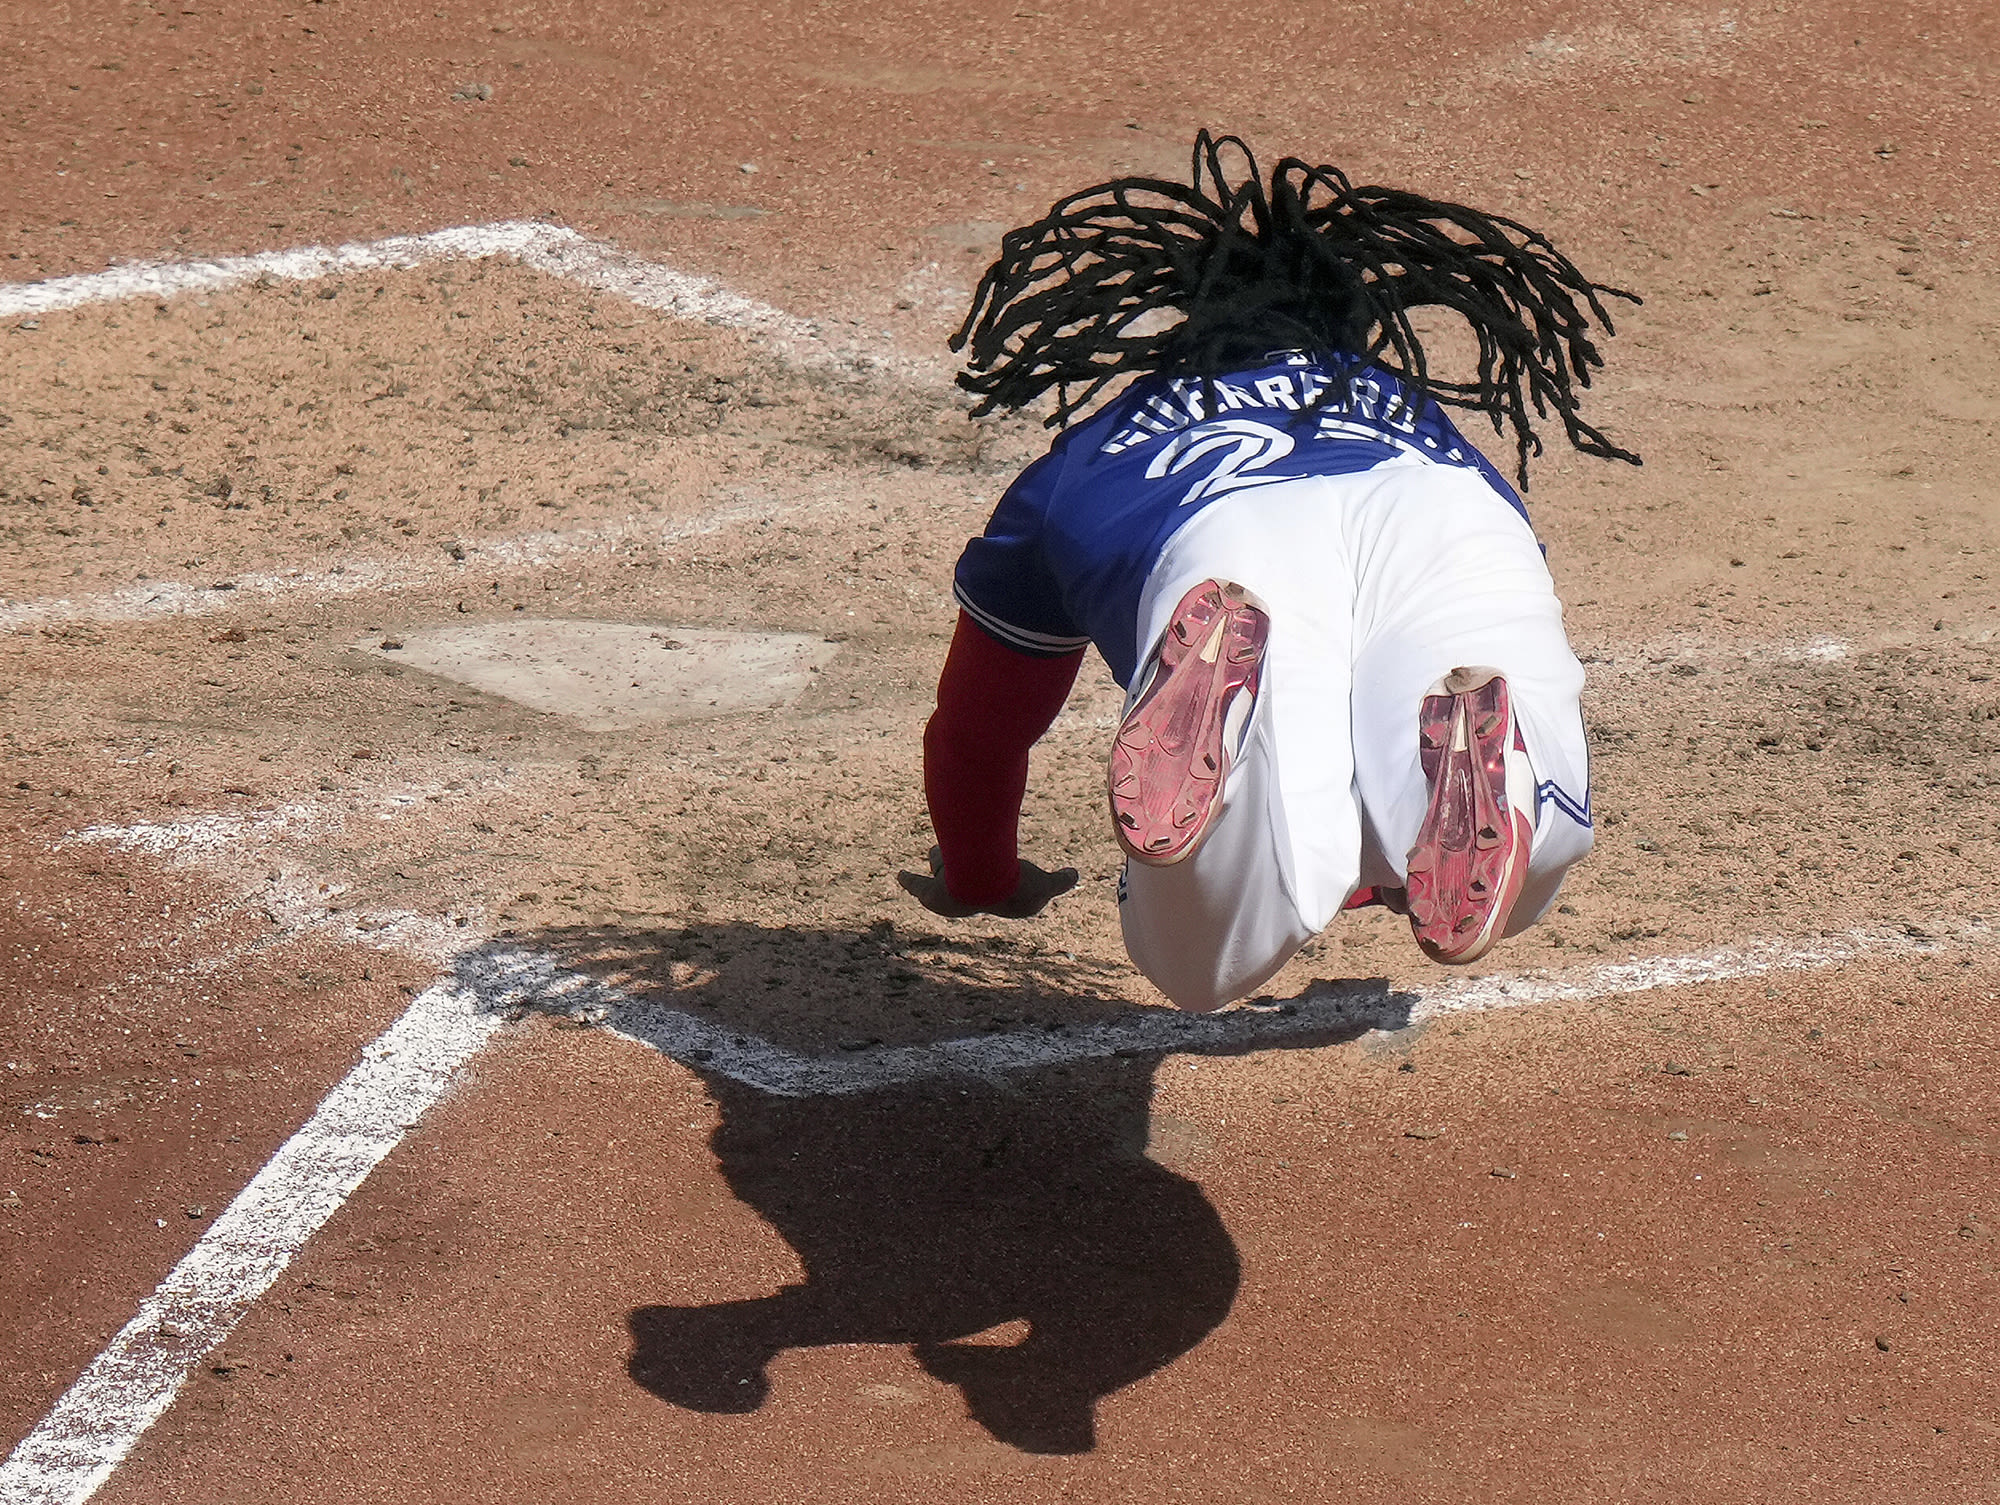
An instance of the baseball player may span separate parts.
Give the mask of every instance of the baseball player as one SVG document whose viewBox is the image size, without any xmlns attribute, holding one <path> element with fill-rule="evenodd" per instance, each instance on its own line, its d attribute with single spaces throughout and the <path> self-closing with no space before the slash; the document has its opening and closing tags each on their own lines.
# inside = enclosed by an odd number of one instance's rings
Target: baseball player
<svg viewBox="0 0 2000 1505">
<path fill-rule="evenodd" d="M 1540 443 L 1529 416 L 1554 413 L 1579 451 L 1639 463 L 1578 416 L 1578 391 L 1601 362 L 1592 331 L 1612 332 L 1602 297 L 1637 298 L 1587 279 L 1542 236 L 1513 221 L 1392 189 L 1353 186 L 1336 169 L 1285 158 L 1265 183 L 1243 142 L 1201 134 L 1189 184 L 1128 178 L 1081 191 L 1005 238 L 952 348 L 971 347 L 961 385 L 982 397 L 975 414 L 1056 396 L 1053 447 L 1017 478 L 956 566 L 959 619 L 925 737 L 925 783 L 937 843 L 928 875 L 904 874 L 903 885 L 935 913 L 1031 916 L 1076 880 L 1019 858 L 1016 834 L 1031 748 L 1054 720 L 1092 643 L 1130 693 L 1109 759 L 1109 810 L 1127 860 L 1118 891 L 1123 935 L 1136 966 L 1183 1009 L 1206 1010 L 1251 993 L 1345 908 L 1379 902 L 1407 915 L 1418 944 L 1437 962 L 1468 963 L 1541 917 L 1592 839 L 1580 665 L 1567 644 L 1552 582 L 1519 493 L 1446 418 L 1445 405 L 1478 410 L 1514 433 L 1520 484 Z M 1478 350 L 1470 380 L 1433 377 L 1412 310 L 1462 317 Z"/>
</svg>

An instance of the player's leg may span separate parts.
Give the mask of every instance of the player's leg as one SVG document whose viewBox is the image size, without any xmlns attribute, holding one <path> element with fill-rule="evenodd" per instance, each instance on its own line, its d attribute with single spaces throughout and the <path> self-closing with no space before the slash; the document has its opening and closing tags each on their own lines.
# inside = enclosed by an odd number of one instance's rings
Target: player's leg
<svg viewBox="0 0 2000 1505">
<path fill-rule="evenodd" d="M 1204 841 L 1189 858 L 1165 867 L 1127 859 L 1119 884 L 1119 914 L 1127 950 L 1138 969 L 1180 1008 L 1203 1012 L 1249 994 L 1276 971 L 1316 932 L 1302 920 L 1288 878 L 1289 855 L 1285 816 L 1275 774 L 1270 717 L 1254 714 Z"/>
<path fill-rule="evenodd" d="M 1165 865 L 1129 860 L 1121 884 L 1120 915 L 1128 950 L 1139 969 L 1183 1009 L 1209 1009 L 1253 992 L 1324 926 L 1354 885 L 1359 839 L 1346 715 L 1349 610 L 1336 516 L 1310 481 L 1260 491 L 1214 504 L 1175 535 L 1154 571 L 1139 609 L 1139 640 L 1156 655 L 1175 638 L 1175 618 L 1190 592 L 1210 581 L 1234 584 L 1265 617 L 1266 629 L 1254 700 L 1204 835 L 1189 855 Z M 1140 669 L 1140 688 L 1160 669 Z"/>
<path fill-rule="evenodd" d="M 1366 868 L 1390 868 L 1379 880 L 1409 884 L 1417 935 L 1439 959 L 1470 960 L 1496 940 L 1533 924 L 1551 905 L 1565 872 L 1590 849 L 1588 762 L 1580 706 L 1583 672 L 1564 636 L 1560 604 L 1533 533 L 1521 516 L 1474 473 L 1443 467 L 1396 466 L 1371 473 L 1376 482 L 1349 512 L 1357 560 L 1353 720 L 1357 786 L 1372 841 Z"/>
</svg>

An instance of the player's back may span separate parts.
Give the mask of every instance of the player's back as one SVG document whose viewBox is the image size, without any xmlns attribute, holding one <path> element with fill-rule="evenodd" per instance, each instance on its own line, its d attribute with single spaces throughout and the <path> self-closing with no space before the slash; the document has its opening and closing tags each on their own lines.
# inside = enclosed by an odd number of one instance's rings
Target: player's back
<svg viewBox="0 0 2000 1505">
<path fill-rule="evenodd" d="M 1009 488 L 984 536 L 968 547 L 957 576 L 958 599 L 988 630 L 1028 652 L 1064 652 L 1093 640 L 1122 680 L 1136 668 L 1135 612 L 1147 578 L 1170 537 L 1203 509 L 1236 492 L 1308 477 L 1357 473 L 1388 463 L 1438 464 L 1474 469 L 1525 517 L 1525 508 L 1510 485 L 1458 431 L 1435 401 L 1412 398 L 1396 378 L 1363 362 L 1285 353 L 1248 370 L 1213 379 L 1149 377 L 1134 383 L 1087 420 L 1070 428 Z"/>
</svg>

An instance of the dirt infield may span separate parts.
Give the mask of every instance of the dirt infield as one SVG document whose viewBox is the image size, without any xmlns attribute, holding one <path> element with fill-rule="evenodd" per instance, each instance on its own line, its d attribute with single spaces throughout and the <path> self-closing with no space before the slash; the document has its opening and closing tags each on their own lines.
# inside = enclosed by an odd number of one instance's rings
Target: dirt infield
<svg viewBox="0 0 2000 1505">
<path fill-rule="evenodd" d="M 5 705 L 0 1150 L 0 1433 L 22 1440 L 409 1000 L 484 957 L 536 956 L 669 1023 L 657 1038 L 604 1009 L 526 1006 L 249 1309 L 103 1486 L 100 1499 L 763 1498 L 2000 1499 L 2000 1141 L 1991 876 L 2000 855 L 2000 341 L 1992 248 L 2000 25 L 1985 7 L 1664 8 L 1252 7 L 1198 33 L 1135 8 L 781 8 L 754 20 L 652 5 L 427 7 L 321 0 L 255 12 L 101 4 L 7 17 L 0 288 L 154 257 L 185 261 L 503 221 L 536 223 L 770 305 L 786 322 L 684 316 L 513 253 L 239 277 L 166 298 L 121 281 L 0 319 L 0 691 Z M 1023 849 L 1085 878 L 1039 922 L 944 925 L 894 886 L 927 847 L 917 741 L 950 622 L 949 565 L 1040 435 L 1027 423 L 967 422 L 940 345 L 1000 232 L 1067 188 L 1133 168 L 1177 173 L 1200 124 L 1518 215 L 1647 304 L 1624 317 L 1590 415 L 1647 457 L 1639 471 L 1551 451 L 1529 495 L 1586 665 L 1600 845 L 1549 922 L 1489 959 L 1476 1012 L 1382 915 L 1345 922 L 1285 970 L 1230 1044 L 1176 1046 L 1118 943 L 1101 763 L 1120 692 L 1096 665 L 1037 756 Z M 0 1500 L 82 1499 L 12 1473 Z M 1311 1012 L 1361 978 L 1369 1010 Z"/>
</svg>

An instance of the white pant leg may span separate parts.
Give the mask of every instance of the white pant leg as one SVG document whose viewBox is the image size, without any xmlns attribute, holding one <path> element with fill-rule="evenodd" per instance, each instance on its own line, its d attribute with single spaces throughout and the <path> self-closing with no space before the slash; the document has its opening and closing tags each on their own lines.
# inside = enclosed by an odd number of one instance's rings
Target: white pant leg
<svg viewBox="0 0 2000 1505">
<path fill-rule="evenodd" d="M 1400 884 L 1429 800 L 1418 757 L 1418 712 L 1424 693 L 1457 666 L 1487 665 L 1502 671 L 1538 784 L 1539 800 L 1529 873 L 1506 930 L 1511 936 L 1537 921 L 1552 904 L 1565 872 L 1591 849 L 1587 752 L 1580 706 L 1583 672 L 1564 636 L 1560 603 L 1533 532 L 1519 514 L 1474 473 L 1445 467 L 1391 464 L 1368 474 L 1377 484 L 1350 504 L 1350 535 L 1357 563 L 1352 708 L 1356 785 L 1371 839 L 1366 869 L 1386 861 L 1390 873 L 1365 872 L 1365 880 Z"/>
<path fill-rule="evenodd" d="M 1160 868 L 1127 860 L 1119 885 L 1119 913 L 1127 951 L 1140 971 L 1179 1008 L 1202 1012 L 1251 994 L 1317 932 L 1301 918 L 1288 881 L 1288 840 L 1269 718 L 1258 714 L 1229 777 L 1218 815 L 1197 852 L 1177 864 Z"/>
<path fill-rule="evenodd" d="M 1360 840 L 1348 721 L 1351 604 L 1339 507 L 1323 480 L 1263 488 L 1211 505 L 1175 535 L 1157 564 L 1140 603 L 1138 640 L 1151 655 L 1185 591 L 1205 579 L 1232 581 L 1247 589 L 1272 620 L 1254 717 L 1228 778 L 1215 824 L 1192 857 L 1166 868 L 1128 862 L 1121 886 L 1121 922 L 1132 961 L 1183 1009 L 1209 1009 L 1253 992 L 1324 926 L 1355 886 Z"/>
<path fill-rule="evenodd" d="M 1141 599 L 1138 640 L 1151 653 L 1185 590 L 1207 577 L 1244 585 L 1272 617 L 1253 730 L 1228 780 L 1216 824 L 1194 856 L 1168 869 L 1129 863 L 1121 891 L 1121 922 L 1134 964 L 1181 1007 L 1204 1010 L 1249 994 L 1331 921 L 1360 883 L 1399 885 L 1429 800 L 1418 757 L 1417 710 L 1435 680 L 1459 665 L 1490 665 L 1504 672 L 1541 794 L 1529 873 L 1506 933 L 1531 925 L 1552 905 L 1563 874 L 1590 849 L 1588 760 L 1579 703 L 1583 674 L 1563 635 L 1560 604 L 1531 528 L 1476 472 L 1419 463 L 1392 463 L 1362 474 L 1315 478 L 1246 490 L 1209 506 L 1169 541 Z"/>
</svg>

